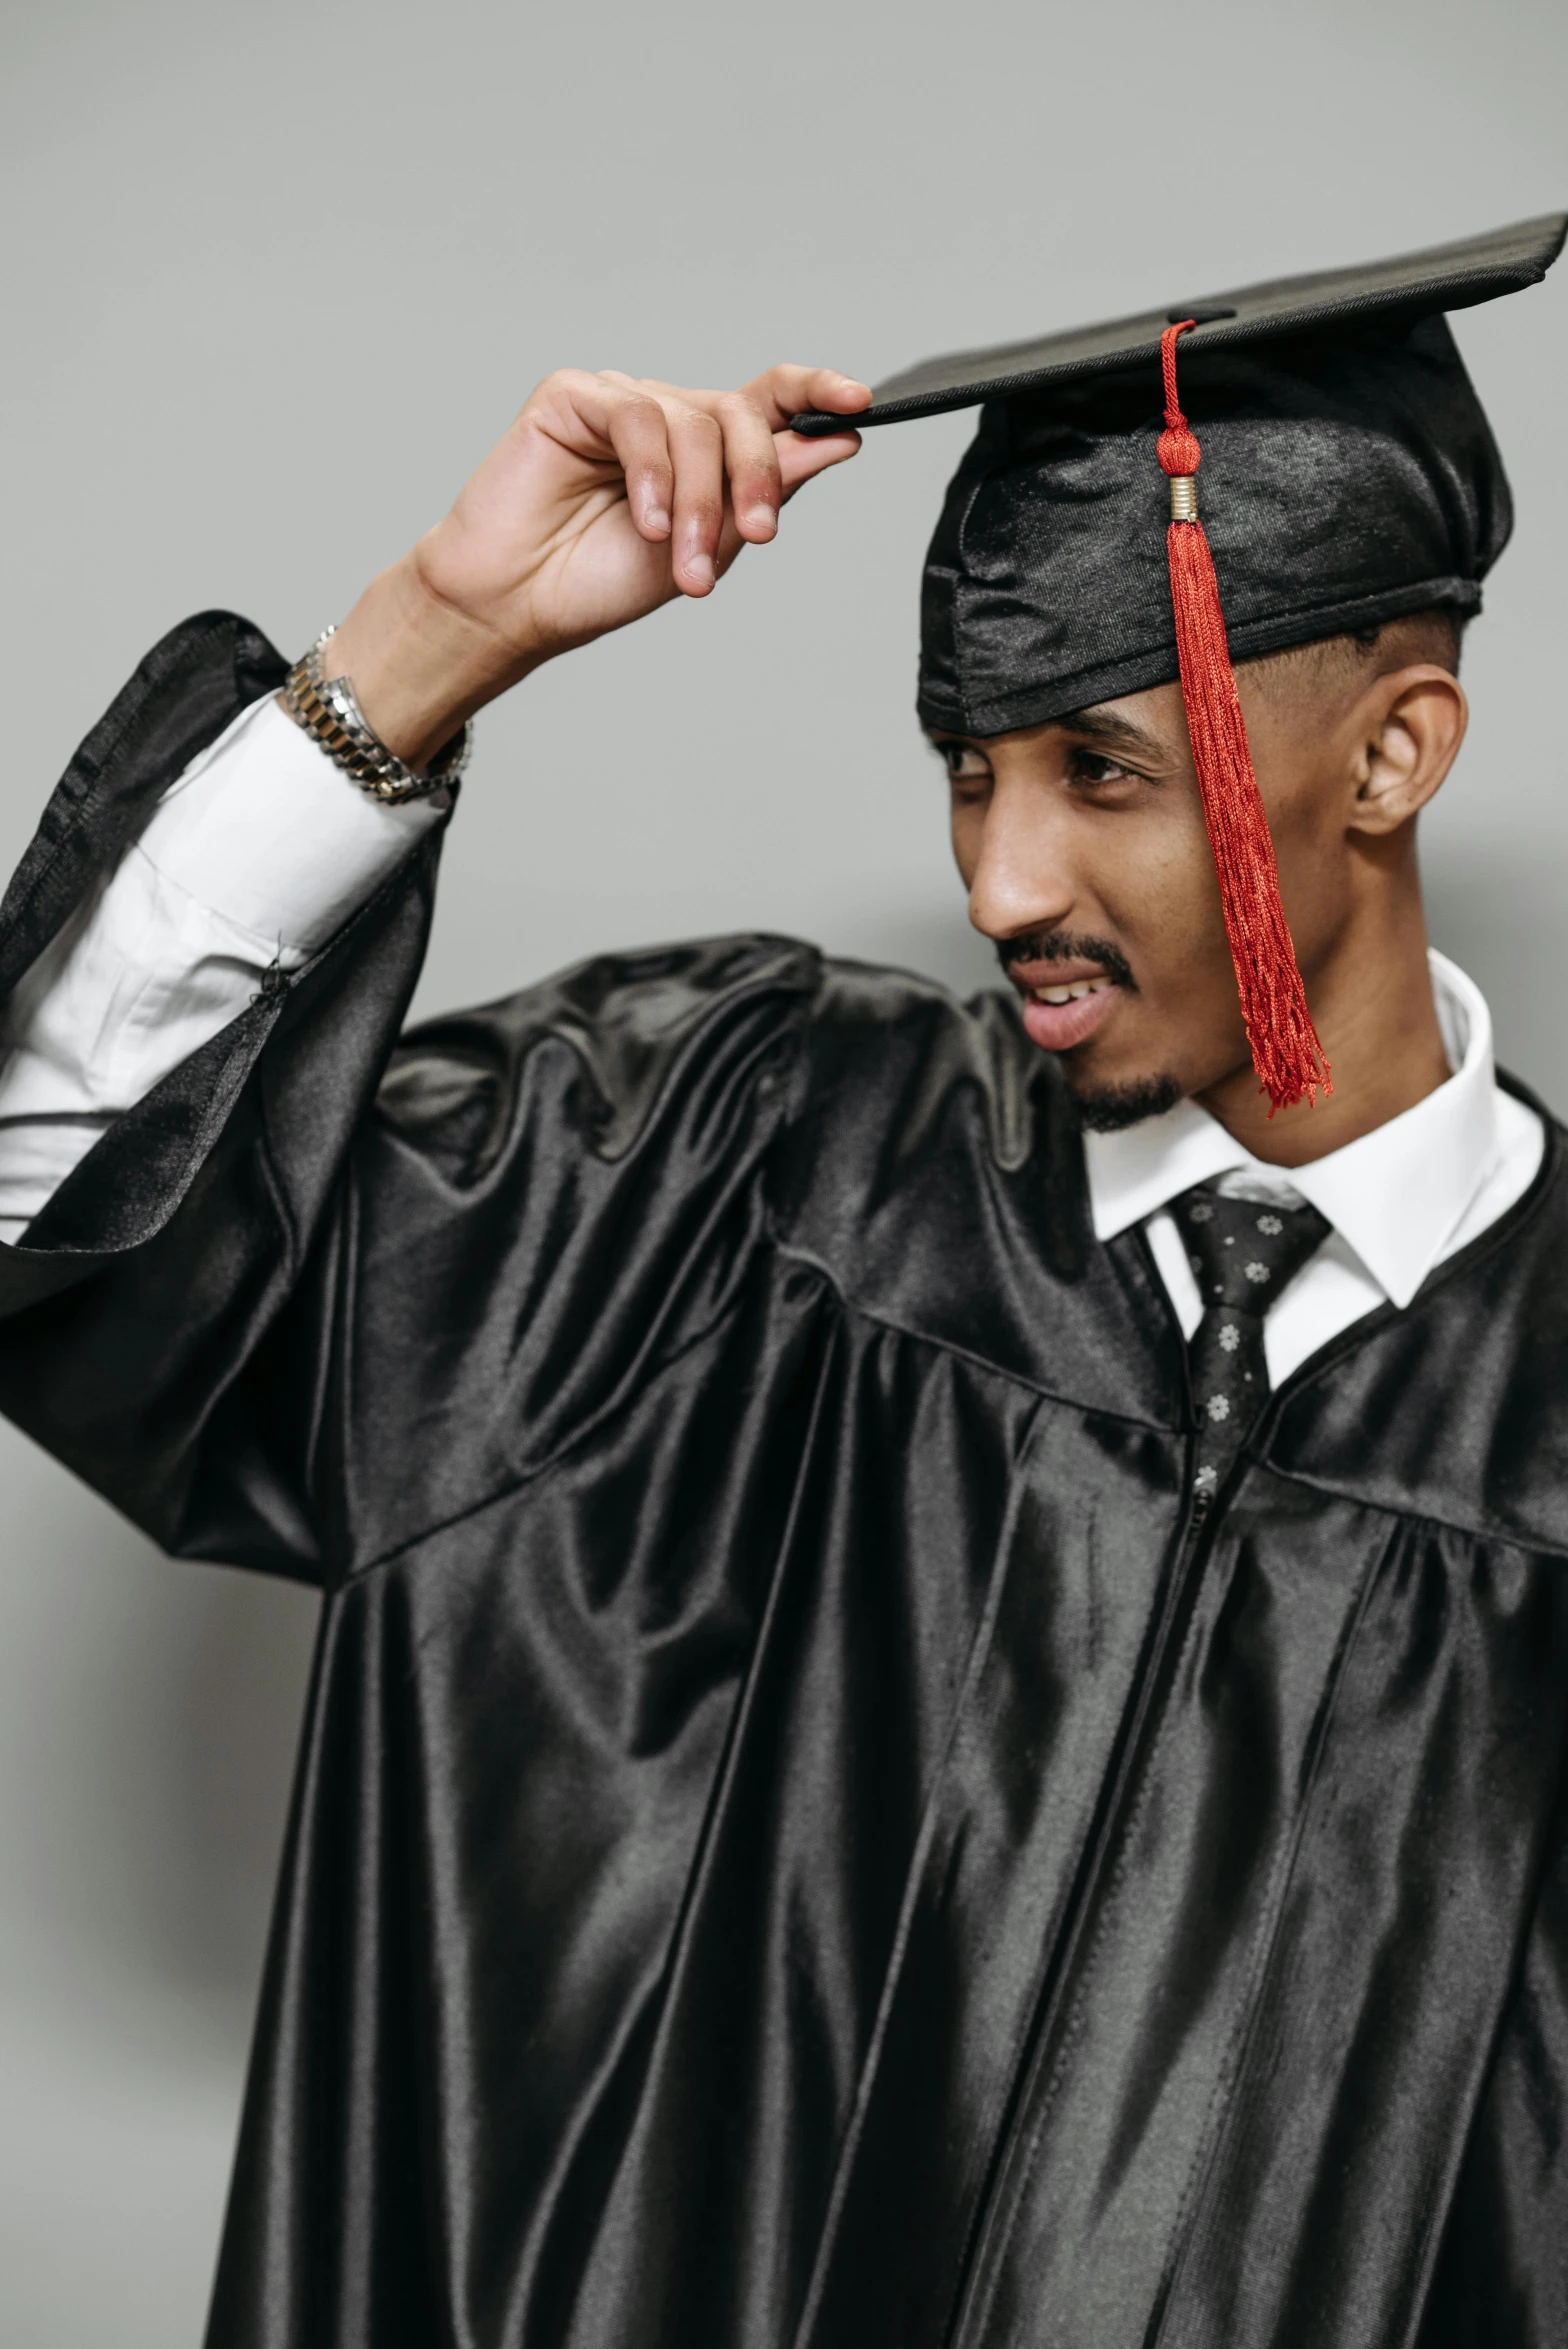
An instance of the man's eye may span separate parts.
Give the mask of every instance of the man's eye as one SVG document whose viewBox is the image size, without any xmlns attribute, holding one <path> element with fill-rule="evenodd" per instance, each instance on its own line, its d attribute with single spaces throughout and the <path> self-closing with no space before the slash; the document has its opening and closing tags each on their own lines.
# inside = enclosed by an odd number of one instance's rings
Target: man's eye
<svg viewBox="0 0 1568 2349">
<path fill-rule="evenodd" d="M 941 752 L 950 777 L 956 783 L 981 783 L 990 780 L 989 764 L 982 755 L 966 744 L 951 741 L 940 744 Z"/>
<path fill-rule="evenodd" d="M 1072 766 L 1075 779 L 1090 784 L 1101 784 L 1125 781 L 1134 782 L 1142 779 L 1116 759 L 1078 747 L 1073 753 Z"/>
</svg>

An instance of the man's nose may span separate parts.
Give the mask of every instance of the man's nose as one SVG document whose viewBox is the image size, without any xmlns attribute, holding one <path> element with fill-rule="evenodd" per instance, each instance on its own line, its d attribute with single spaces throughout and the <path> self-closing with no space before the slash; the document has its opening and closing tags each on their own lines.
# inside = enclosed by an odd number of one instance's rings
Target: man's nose
<svg viewBox="0 0 1568 2349">
<path fill-rule="evenodd" d="M 1067 926 L 1077 897 L 1057 831 L 1040 791 L 999 779 L 987 808 L 978 859 L 970 880 L 968 911 L 971 924 L 984 935 L 998 941 L 1033 930 Z"/>
</svg>

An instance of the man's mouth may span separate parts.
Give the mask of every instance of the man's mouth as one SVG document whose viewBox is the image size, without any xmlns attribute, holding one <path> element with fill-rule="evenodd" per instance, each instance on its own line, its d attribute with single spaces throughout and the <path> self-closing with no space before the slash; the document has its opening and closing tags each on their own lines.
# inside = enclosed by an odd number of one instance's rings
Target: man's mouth
<svg viewBox="0 0 1568 2349">
<path fill-rule="evenodd" d="M 1054 972 L 1048 982 L 1029 985 L 1016 971 L 1012 974 L 1022 993 L 1024 1028 L 1039 1047 L 1055 1052 L 1069 1051 L 1095 1033 L 1112 1011 L 1122 991 L 1118 981 L 1104 974 L 1068 979 Z"/>
<path fill-rule="evenodd" d="M 999 959 L 1022 1000 L 1025 1030 L 1040 1048 L 1064 1053 L 1089 1039 L 1111 1015 L 1121 994 L 1136 992 L 1131 972 L 1118 948 L 1108 940 L 1057 932 L 1010 939 L 999 946 Z"/>
</svg>

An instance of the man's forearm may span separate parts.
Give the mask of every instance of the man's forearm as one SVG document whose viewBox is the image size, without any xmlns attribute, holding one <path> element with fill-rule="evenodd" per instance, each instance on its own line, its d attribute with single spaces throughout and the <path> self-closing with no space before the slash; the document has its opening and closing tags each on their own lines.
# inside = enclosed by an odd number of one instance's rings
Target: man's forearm
<svg viewBox="0 0 1568 2349">
<path fill-rule="evenodd" d="M 521 679 L 535 663 L 484 625 L 445 602 L 428 577 L 422 549 L 417 548 L 375 578 L 334 633 L 331 646 L 331 673 L 350 677 L 361 709 L 383 745 L 413 768 L 424 768 L 475 712 Z"/>
</svg>

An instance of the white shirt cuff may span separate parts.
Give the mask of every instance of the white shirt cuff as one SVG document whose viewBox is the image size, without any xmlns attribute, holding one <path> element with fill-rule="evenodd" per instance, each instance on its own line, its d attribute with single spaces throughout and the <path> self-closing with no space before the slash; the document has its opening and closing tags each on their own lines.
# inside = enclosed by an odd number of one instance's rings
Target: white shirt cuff
<svg viewBox="0 0 1568 2349">
<path fill-rule="evenodd" d="M 270 696 L 251 706 L 171 786 L 139 842 L 142 852 L 161 875 L 198 903 L 272 945 L 303 959 L 324 945 L 449 805 L 445 794 L 390 807 L 358 788 Z"/>
</svg>

